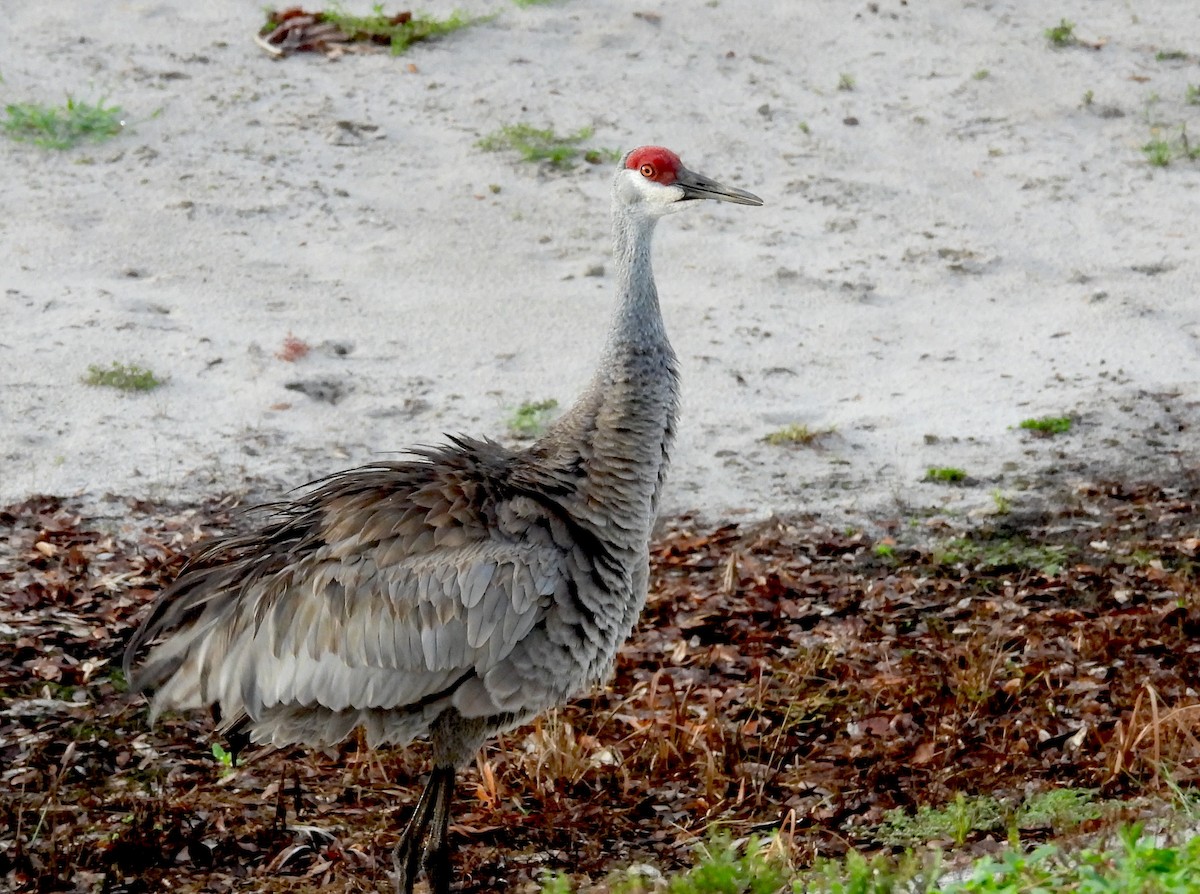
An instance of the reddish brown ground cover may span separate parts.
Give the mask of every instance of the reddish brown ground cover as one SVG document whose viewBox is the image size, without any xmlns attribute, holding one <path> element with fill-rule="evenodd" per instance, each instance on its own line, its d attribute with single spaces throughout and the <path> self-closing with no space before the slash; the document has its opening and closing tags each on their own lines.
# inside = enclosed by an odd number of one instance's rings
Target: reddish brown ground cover
<svg viewBox="0 0 1200 894">
<path fill-rule="evenodd" d="M 808 518 L 706 530 L 683 519 L 668 525 L 653 546 L 653 592 L 640 628 L 622 653 L 613 685 L 496 742 L 461 782 L 454 831 L 465 891 L 506 891 L 552 868 L 601 878 L 608 869 L 637 860 L 670 868 L 688 863 L 694 842 L 716 825 L 736 835 L 785 828 L 800 861 L 876 844 L 871 832 L 889 808 L 945 803 L 961 792 L 1013 797 L 1064 785 L 1088 786 L 1122 798 L 1162 781 L 1191 786 L 1199 769 L 1200 675 L 1200 485 L 1181 487 L 1099 485 L 1054 498 L 1048 511 L 997 516 L 967 533 L 942 521 L 877 523 L 878 536 L 830 528 Z M 131 500 L 121 521 L 84 518 L 70 501 L 39 497 L 0 512 L 0 879 L 13 891 L 246 891 L 387 890 L 388 853 L 425 772 L 423 748 L 368 753 L 354 740 L 326 753 L 255 751 L 232 770 L 213 757 L 207 718 L 171 717 L 148 730 L 142 699 L 127 695 L 117 669 L 124 642 L 141 609 L 182 563 L 182 551 L 207 533 L 240 523 L 226 502 L 182 514 Z"/>
</svg>

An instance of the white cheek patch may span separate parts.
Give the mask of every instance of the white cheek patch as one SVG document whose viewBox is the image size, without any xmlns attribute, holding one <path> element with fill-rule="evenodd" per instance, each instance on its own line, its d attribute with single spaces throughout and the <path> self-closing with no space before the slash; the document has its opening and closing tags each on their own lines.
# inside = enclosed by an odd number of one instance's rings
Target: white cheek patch
<svg viewBox="0 0 1200 894">
<path fill-rule="evenodd" d="M 684 197 L 684 191 L 681 187 L 675 186 L 664 186 L 657 184 L 652 184 L 653 188 L 648 198 L 654 204 L 664 206 L 674 204 L 680 202 Z"/>
</svg>

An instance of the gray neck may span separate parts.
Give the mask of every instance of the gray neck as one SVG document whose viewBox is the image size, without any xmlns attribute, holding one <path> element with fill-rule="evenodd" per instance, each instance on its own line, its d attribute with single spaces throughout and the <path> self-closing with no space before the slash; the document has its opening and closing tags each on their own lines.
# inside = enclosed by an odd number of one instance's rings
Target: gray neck
<svg viewBox="0 0 1200 894">
<path fill-rule="evenodd" d="M 615 213 L 613 221 L 614 258 L 618 276 L 616 287 L 618 301 L 605 352 L 605 360 L 614 352 L 631 347 L 671 351 L 662 318 L 651 263 L 651 241 L 656 221 L 652 218 L 635 218 L 627 214 Z"/>
<path fill-rule="evenodd" d="M 613 224 L 618 303 L 601 362 L 587 390 L 534 448 L 569 466 L 582 461 L 587 476 L 579 489 L 583 498 L 573 510 L 584 517 L 596 516 L 598 507 L 603 507 L 606 518 L 594 517 L 614 537 L 620 529 L 629 539 L 629 549 L 643 548 L 655 516 L 678 411 L 678 378 L 675 355 L 666 336 L 651 268 L 650 243 L 654 220 L 629 217 L 618 203 Z"/>
</svg>

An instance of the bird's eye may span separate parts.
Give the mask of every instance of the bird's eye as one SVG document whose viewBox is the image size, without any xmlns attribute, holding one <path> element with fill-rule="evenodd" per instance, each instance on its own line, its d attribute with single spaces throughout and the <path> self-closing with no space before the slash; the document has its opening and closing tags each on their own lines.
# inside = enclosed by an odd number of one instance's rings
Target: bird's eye
<svg viewBox="0 0 1200 894">
<path fill-rule="evenodd" d="M 647 163 L 642 165 L 640 168 L 640 173 L 647 178 L 652 178 L 655 174 L 655 167 L 651 164 Z"/>
</svg>

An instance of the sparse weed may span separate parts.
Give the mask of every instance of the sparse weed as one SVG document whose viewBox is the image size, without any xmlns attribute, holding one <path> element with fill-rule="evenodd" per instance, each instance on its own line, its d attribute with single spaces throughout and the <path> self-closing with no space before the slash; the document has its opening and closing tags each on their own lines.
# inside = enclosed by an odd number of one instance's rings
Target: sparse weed
<svg viewBox="0 0 1200 894">
<path fill-rule="evenodd" d="M 949 890 L 982 894 L 1016 894 L 1022 892 L 1084 891 L 1089 892 L 1184 892 L 1194 890 L 1194 881 L 1200 871 L 1200 837 L 1194 837 L 1176 846 L 1142 835 L 1142 826 L 1138 824 L 1120 829 L 1118 846 L 1098 849 L 1088 848 L 1076 854 L 1067 853 L 1054 845 L 1043 845 L 1030 852 L 1011 847 L 995 858 L 986 858 L 975 864 L 972 877 Z"/>
<path fill-rule="evenodd" d="M 1166 141 L 1161 139 L 1153 139 L 1143 146 L 1142 149 L 1146 156 L 1148 161 L 1152 166 L 1165 167 L 1169 165 L 1172 159 L 1172 153 L 1170 144 Z"/>
<path fill-rule="evenodd" d="M 388 45 L 394 55 L 403 54 L 413 43 L 446 35 L 481 21 L 453 13 L 444 19 L 439 19 L 415 15 L 405 12 L 394 15 L 384 14 L 382 3 L 376 3 L 369 15 L 359 16 L 347 13 L 338 5 L 320 14 L 323 20 L 331 23 L 353 38 Z M 271 23 L 264 28 L 274 28 Z"/>
<path fill-rule="evenodd" d="M 1074 45 L 1079 42 L 1074 32 L 1075 25 L 1063 17 L 1057 25 L 1049 28 L 1044 31 L 1044 35 L 1053 46 L 1061 48 Z"/>
<path fill-rule="evenodd" d="M 534 438 L 543 433 L 558 406 L 558 401 L 553 398 L 538 402 L 527 402 L 518 407 L 508 421 L 508 429 L 511 436 L 518 438 Z"/>
<path fill-rule="evenodd" d="M 875 835 L 881 843 L 896 846 L 912 847 L 932 841 L 950 841 L 961 847 L 974 833 L 991 831 L 1002 827 L 1003 813 L 1000 803 L 990 796 L 968 797 L 960 792 L 953 802 L 942 808 L 922 806 L 912 815 L 899 808 L 887 811 Z"/>
<path fill-rule="evenodd" d="M 840 91 L 853 91 L 856 86 L 856 80 L 854 76 L 848 73 L 840 73 L 837 88 Z"/>
<path fill-rule="evenodd" d="M 952 467 L 928 467 L 924 480 L 937 483 L 958 484 L 964 482 L 967 477 L 967 473 L 963 469 Z"/>
<path fill-rule="evenodd" d="M 1019 427 L 1041 436 L 1047 437 L 1068 432 L 1072 426 L 1072 419 L 1068 417 L 1059 417 L 1045 416 L 1047 417 L 1029 418 L 1020 422 Z"/>
<path fill-rule="evenodd" d="M 109 387 L 124 391 L 148 391 L 163 385 L 166 380 L 159 378 L 150 370 L 134 364 L 127 364 L 115 361 L 107 368 L 94 364 L 88 367 L 87 375 L 83 377 L 83 382 L 90 386 Z"/>
<path fill-rule="evenodd" d="M 994 508 L 995 515 L 1008 515 L 1011 510 L 1011 501 L 998 487 L 991 492 Z"/>
<path fill-rule="evenodd" d="M 1152 139 L 1141 148 L 1152 166 L 1165 167 L 1175 160 L 1180 159 L 1195 161 L 1200 159 L 1200 145 L 1192 146 L 1187 133 L 1186 125 L 1180 125 L 1179 137 L 1172 139 L 1165 137 L 1161 132 L 1162 128 L 1155 128 L 1152 133 Z"/>
<path fill-rule="evenodd" d="M 571 894 L 572 890 L 572 886 L 569 877 L 564 872 L 544 875 L 541 880 L 540 894 Z M 529 5 L 530 0 L 523 3 L 513 0 L 520 5 Z"/>
<path fill-rule="evenodd" d="M 986 79 L 991 75 L 988 69 L 979 69 L 973 73 L 972 78 L 978 81 Z"/>
<path fill-rule="evenodd" d="M 1094 90 L 1088 89 L 1083 93 L 1081 104 L 1084 107 L 1091 107 L 1094 103 Z"/>
<path fill-rule="evenodd" d="M 103 100 L 95 104 L 79 101 L 68 95 L 65 106 L 56 107 L 33 103 L 8 104 L 5 108 L 5 117 L 0 124 L 7 135 L 14 140 L 32 143 L 41 147 L 65 150 L 85 141 L 102 141 L 119 133 L 124 126 L 122 110 L 116 106 L 106 106 Z"/>
<path fill-rule="evenodd" d="M 592 164 L 619 160 L 620 153 L 610 149 L 583 149 L 580 144 L 590 138 L 593 132 L 590 127 L 585 127 L 573 134 L 559 136 L 550 129 L 539 129 L 527 124 L 507 125 L 480 140 L 475 145 L 486 151 L 500 151 L 510 149 L 517 151 L 525 161 L 534 162 L 544 161 L 555 167 L 568 168 L 579 157 Z"/>
<path fill-rule="evenodd" d="M 1189 105 L 1200 105 L 1200 85 L 1189 84 L 1186 88 L 1185 93 L 1185 103 Z"/>
<path fill-rule="evenodd" d="M 949 565 L 965 564 L 981 571 L 1024 568 L 1036 570 L 1047 576 L 1052 576 L 1062 570 L 1067 557 L 1066 548 L 1058 545 L 1030 544 L 1018 538 L 1004 538 L 981 540 L 956 538 L 946 542 L 935 554 L 935 560 L 938 564 Z"/>
<path fill-rule="evenodd" d="M 790 424 L 763 437 L 765 443 L 775 446 L 785 446 L 790 445 L 813 446 L 818 444 L 824 438 L 834 434 L 836 430 L 832 427 L 821 429 L 811 429 L 805 424 Z"/>
<path fill-rule="evenodd" d="M 1102 806 L 1095 802 L 1095 790 L 1069 787 L 1055 789 L 1035 794 L 1028 798 L 1017 811 L 1014 824 L 1021 830 L 1049 828 L 1057 834 L 1072 829 L 1087 821 L 1099 818 L 1103 813 Z"/>
<path fill-rule="evenodd" d="M 219 768 L 219 773 L 221 777 L 227 777 L 233 774 L 236 769 L 234 753 L 226 750 L 220 743 L 214 742 L 211 747 L 211 752 Z"/>
<path fill-rule="evenodd" d="M 214 742 L 211 747 L 211 752 L 215 760 L 224 767 L 229 768 L 233 768 L 233 754 L 229 752 L 219 743 Z"/>
<path fill-rule="evenodd" d="M 915 847 L 931 841 L 949 841 L 960 847 L 973 835 L 1001 831 L 1008 821 L 1017 829 L 1025 830 L 1049 828 L 1056 832 L 1063 832 L 1102 815 L 1102 806 L 1096 803 L 1093 790 L 1074 788 L 1061 788 L 1032 795 L 1013 812 L 991 796 L 967 796 L 960 792 L 953 802 L 941 808 L 921 806 L 914 815 L 898 809 L 886 812 L 884 822 L 877 828 L 876 837 L 882 843 L 894 846 Z"/>
<path fill-rule="evenodd" d="M 896 857 L 885 854 L 874 854 L 870 858 L 852 849 L 843 859 L 819 859 L 810 871 L 794 882 L 792 890 L 796 894 L 905 894 L 929 894 L 938 890 L 938 880 L 941 874 L 940 853 L 936 850 L 928 853 L 923 861 L 910 850 Z"/>
<path fill-rule="evenodd" d="M 1143 836 L 1140 824 L 1119 829 L 1117 843 L 1072 852 L 1053 844 L 1044 844 L 1032 850 L 1014 844 L 998 854 L 976 860 L 966 878 L 952 881 L 942 878 L 936 851 L 923 867 L 911 850 L 897 857 L 878 855 L 869 859 L 853 851 L 842 860 L 819 862 L 812 871 L 793 884 L 795 894 L 899 894 L 903 892 L 958 894 L 1045 894 L 1074 891 L 1096 894 L 1143 894 L 1171 894 L 1195 891 L 1194 880 L 1200 872 L 1200 836 L 1174 843 Z"/>
<path fill-rule="evenodd" d="M 1156 53 L 1156 61 L 1185 61 L 1190 58 L 1187 52 L 1179 50 L 1165 50 Z"/>
<path fill-rule="evenodd" d="M 776 852 L 760 839 L 751 836 L 741 849 L 728 838 L 717 837 L 704 846 L 701 861 L 689 871 L 671 879 L 667 889 L 668 894 L 774 894 L 784 888 L 786 867 Z"/>
</svg>

